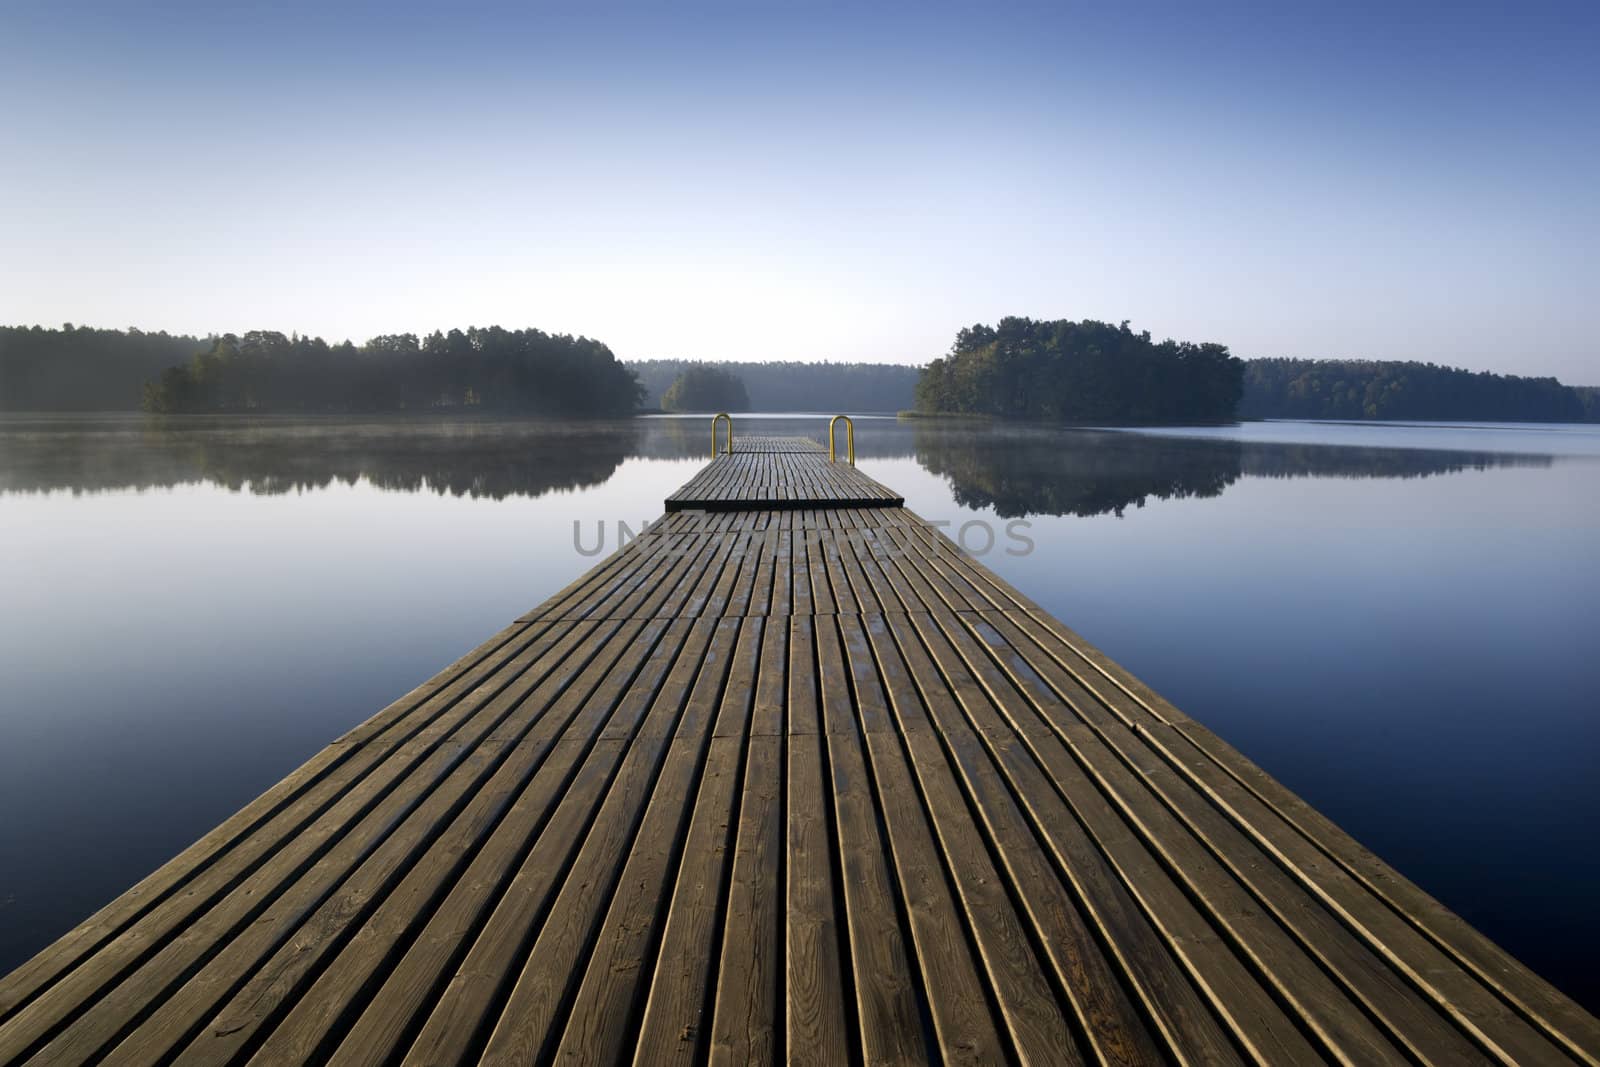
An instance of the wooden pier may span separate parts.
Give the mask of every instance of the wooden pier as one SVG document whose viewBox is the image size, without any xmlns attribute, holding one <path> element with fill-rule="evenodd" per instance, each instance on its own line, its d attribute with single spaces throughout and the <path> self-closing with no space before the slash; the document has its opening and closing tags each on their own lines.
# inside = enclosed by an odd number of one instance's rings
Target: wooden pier
<svg viewBox="0 0 1600 1067">
<path fill-rule="evenodd" d="M 669 500 L 669 514 L 590 572 L 326 750 L 0 983 L 0 1063 L 90 1063 L 912 1063 L 1600 1064 L 1600 1023 L 952 543 L 885 488 L 811 445 L 763 441 L 718 459 Z"/>
</svg>

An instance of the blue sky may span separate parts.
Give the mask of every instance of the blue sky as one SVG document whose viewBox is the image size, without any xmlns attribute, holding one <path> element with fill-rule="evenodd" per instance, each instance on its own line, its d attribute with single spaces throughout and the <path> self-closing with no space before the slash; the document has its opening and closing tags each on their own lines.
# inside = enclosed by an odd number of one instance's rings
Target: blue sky
<svg viewBox="0 0 1600 1067">
<path fill-rule="evenodd" d="M 0 322 L 86 323 L 203 332 L 272 328 L 360 340 L 375 333 L 501 323 L 598 336 L 624 357 L 927 360 L 945 351 L 959 326 L 1012 314 L 1131 321 L 1161 337 L 1224 341 L 1240 356 L 1415 358 L 1600 384 L 1600 205 L 1600 7 L 1064 5 L 452 5 L 449 11 L 406 5 L 44 4 L 0 4 Z"/>
</svg>

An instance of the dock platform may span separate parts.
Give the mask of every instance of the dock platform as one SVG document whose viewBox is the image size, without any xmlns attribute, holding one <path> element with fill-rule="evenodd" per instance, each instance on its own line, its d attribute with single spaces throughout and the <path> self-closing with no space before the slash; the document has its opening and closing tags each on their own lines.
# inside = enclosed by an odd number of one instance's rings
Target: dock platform
<svg viewBox="0 0 1600 1067">
<path fill-rule="evenodd" d="M 0 982 L 0 1064 L 816 1063 L 1600 1064 L 1600 1023 L 1361 846 L 1220 739 L 1170 705 L 855 469 L 799 448 L 718 456 L 642 535 L 426 683 L 338 740 L 194 845 Z"/>
<path fill-rule="evenodd" d="M 806 438 L 740 438 L 732 452 L 720 455 L 666 500 L 666 510 L 740 511 L 755 507 L 782 509 L 817 507 L 842 508 L 902 506 L 904 499 L 858 471 L 854 466 L 832 462 L 820 446 Z"/>
</svg>

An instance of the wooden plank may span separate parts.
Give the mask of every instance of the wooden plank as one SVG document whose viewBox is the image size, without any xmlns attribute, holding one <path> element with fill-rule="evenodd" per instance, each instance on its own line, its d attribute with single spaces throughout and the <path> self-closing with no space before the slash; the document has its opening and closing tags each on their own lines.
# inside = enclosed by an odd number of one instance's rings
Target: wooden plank
<svg viewBox="0 0 1600 1067">
<path fill-rule="evenodd" d="M 423 716 L 469 690 L 524 646 L 524 642 L 544 632 L 518 623 L 506 628 L 336 741 L 209 833 L 0 981 L 0 1021 L 7 1020 L 54 982 L 230 850 L 240 846 L 249 835 L 266 830 L 271 822 L 358 750 L 362 741 L 378 735 L 414 713 Z"/>
<path fill-rule="evenodd" d="M 1202 882 L 1190 882 L 1191 892 L 1213 896 L 1231 902 L 1220 911 L 1224 926 L 1247 946 L 1265 940 L 1268 948 L 1255 951 L 1256 960 L 1270 959 L 1293 978 L 1277 988 L 1307 1012 L 1307 1024 L 1347 1062 L 1399 1061 L 1399 1054 L 1343 997 L 1329 986 L 1318 968 L 1269 921 L 1263 924 L 1258 905 L 1226 878 L 1206 873 L 1213 868 L 1209 858 L 1175 821 L 1160 822 L 1162 829 L 1148 835 L 1158 848 L 1168 849 L 1167 857 L 1181 871 Z M 1456 1036 L 1437 1028 L 1422 1048 L 1455 1062 L 1470 1062 L 1476 1053 Z M 1098 768 L 1115 776 L 1119 768 L 1115 755 L 1103 754 L 1082 760 L 1091 771 Z M 1145 801 L 1140 807 L 1139 793 L 1128 794 L 1145 818 L 1166 819 L 1165 813 Z M 1017 656 L 1008 649 L 995 656 L 996 661 L 1014 673 Z M 1407 990 L 1400 984 L 1386 990 L 1403 1007 Z M 1179 850 L 1177 860 L 1172 859 L 1174 847 Z"/>
<path fill-rule="evenodd" d="M 990 691 L 952 641 L 949 628 L 931 615 L 913 614 L 907 619 L 955 693 L 1039 839 L 1045 842 L 1060 874 L 1095 925 L 1095 937 L 1106 945 L 1174 1058 L 1184 1061 L 1231 1062 L 1238 1057 L 1201 996 L 1238 1014 L 1248 1032 L 1247 1047 L 1261 1050 L 1263 1062 L 1315 1062 L 1320 1058 L 1238 961 L 1224 951 L 1217 935 L 1131 834 L 1107 801 L 1078 777 L 1066 773 L 1060 756 L 1047 751 L 1043 766 L 1005 717 Z M 1054 784 L 1044 773 L 1053 762 L 1058 773 Z"/>
<path fill-rule="evenodd" d="M 697 658 L 679 657 L 661 699 L 651 701 L 633 743 L 627 745 L 597 813 L 591 807 L 594 798 L 568 796 L 534 846 L 454 976 L 437 999 L 407 1058 L 414 1062 L 452 1062 L 474 1055 L 483 1032 L 502 1010 L 501 988 L 520 970 L 533 965 L 524 961 L 525 946 L 550 933 L 540 964 L 552 953 L 568 951 L 583 908 L 594 901 L 586 886 L 605 875 L 607 860 L 614 865 L 617 852 L 631 838 L 636 816 L 649 793 L 671 729 L 688 703 L 703 698 L 704 687 L 726 658 L 724 627 L 707 622 L 713 633 L 712 647 Z M 522 986 L 525 999 L 559 981 L 555 971 L 535 970 L 530 984 Z M 543 919 L 548 903 L 564 899 L 568 905 L 561 911 L 565 921 L 555 932 Z M 347 1040 L 339 1052 L 361 1055 L 362 1050 Z M 693 678 L 697 696 L 678 699 Z M 577 850 L 570 872 L 566 861 Z"/>
<path fill-rule="evenodd" d="M 1468 983 L 1461 982 L 1447 965 L 1439 968 L 1450 990 L 1441 996 L 1455 1006 L 1474 1005 L 1517 1051 L 1494 1045 L 1472 1015 L 1455 1017 L 1473 1039 L 1501 1055 L 1547 1055 L 1552 1051 L 1540 1038 L 1554 1040 L 1568 1053 L 1588 1061 L 1594 1056 L 1595 1038 L 1576 1036 L 1594 1034 L 1593 1019 L 1475 932 L 1460 934 L 1469 927 L 1415 887 L 1391 889 L 1410 885 L 1358 846 L 1319 815 L 1319 832 L 1304 832 L 1283 838 L 1294 845 L 1303 839 L 1335 861 L 1331 864 L 1305 854 L 1305 870 L 1326 870 L 1342 886 L 1344 874 L 1387 903 L 1403 924 L 1395 926 L 1388 910 L 1371 911 L 1386 932 L 1377 939 L 1386 946 L 1398 939 L 1407 946 L 1407 956 L 1440 963 L 1423 942 L 1410 940 L 1402 925 L 1411 923 L 1450 958 L 1517 1008 L 1510 1014 L 1493 998 L 1485 999 Z M 993 606 L 1020 624 L 1056 639 L 1083 668 L 1079 679 L 1110 706 L 1146 716 L 1147 727 L 1129 719 L 1136 728 L 1173 729 L 1242 786 L 1247 777 L 1302 812 L 1311 810 L 1234 751 L 1178 712 L 998 577 L 951 552 L 941 551 L 935 569 L 951 574 L 964 573 Z M 1380 985 L 1369 987 L 1368 1003 L 1382 1003 L 1389 1014 L 1411 1007 L 1405 995 L 1393 1001 L 1383 994 Z M 1391 957 L 1401 983 L 1418 981 L 1407 965 Z M 1355 908 L 1369 907 L 1349 884 L 1346 898 Z M 1176 768 L 1192 762 L 1174 750 L 1167 761 Z M 1525 1016 L 1540 1033 L 1535 1038 L 1517 1016 Z M 1422 1039 L 1408 1030 L 1401 1037 L 1409 1043 Z M 1366 863 L 1373 876 L 1369 879 L 1356 872 Z M 1454 928 L 1458 936 L 1446 937 L 1439 932 Z M 1205 738 L 1206 745 L 1194 744 L 1194 738 Z M 1431 924 L 1416 918 L 1429 915 Z"/>
<path fill-rule="evenodd" d="M 1151 720 L 1142 727 L 1148 735 L 1173 738 L 1170 758 L 1177 764 L 1194 765 L 1192 754 L 1214 763 L 1255 795 L 1276 816 L 1293 827 L 1340 868 L 1481 981 L 1511 1003 L 1545 1035 L 1583 1062 L 1600 1063 L 1600 1028 L 1587 1013 L 1386 864 L 1232 748 L 1171 705 L 1035 605 L 1022 613 L 1006 613 L 1044 640 L 1056 662 L 1069 661 L 1080 665 L 1080 680 L 1101 677 L 1102 685 L 1087 684 L 1104 699 L 1146 712 Z"/>
<path fill-rule="evenodd" d="M 509 975 L 546 902 L 623 760 L 633 730 L 620 730 L 612 737 L 602 735 L 572 779 L 562 767 L 548 767 L 536 777 L 519 809 L 522 817 L 501 829 L 447 898 L 339 1045 L 332 1062 L 369 1064 L 388 1063 L 423 1018 L 429 1020 L 443 1055 L 472 1048 L 478 1030 L 493 1021 L 486 1016 L 499 984 Z M 676 716 L 699 670 L 714 629 L 709 619 L 692 623 L 681 653 L 658 659 L 633 684 L 614 720 L 640 725 L 650 716 Z M 261 1050 L 265 1062 L 273 1062 L 271 1042 Z M 447 1002 L 441 988 L 453 972 Z M 503 887 L 496 894 L 483 887 Z"/>
<path fill-rule="evenodd" d="M 1376 856 L 1231 747 L 1192 721 L 1183 721 L 1170 728 L 1241 781 L 1374 894 L 1385 900 L 1397 913 L 1515 1007 L 1572 1056 L 1583 1062 L 1600 1066 L 1600 1029 L 1594 1017 Z M 1182 759 L 1183 746 L 1174 740 L 1173 753 Z"/>
<path fill-rule="evenodd" d="M 1366 891 L 1338 865 L 1329 863 L 1313 844 L 1284 825 L 1278 817 L 1209 761 L 1180 762 L 1165 750 L 1161 740 L 1171 728 L 1163 724 L 1132 723 L 1157 763 L 1146 761 L 1139 764 L 1148 774 L 1171 768 L 1196 787 L 1204 799 L 1190 805 L 1195 812 L 1203 815 L 1206 803 L 1214 804 L 1303 886 L 1347 928 L 1354 930 L 1370 948 L 1380 953 L 1404 980 L 1415 985 L 1479 1045 L 1506 1062 L 1541 1062 L 1560 1057 L 1554 1045 L 1401 918 Z M 1137 710 L 1124 706 L 1124 714 L 1135 715 Z M 1414 1040 L 1426 1040 L 1426 1034 L 1416 1034 Z"/>
<path fill-rule="evenodd" d="M 869 644 L 861 618 L 839 617 L 879 804 L 889 835 L 896 876 L 907 911 L 942 1056 L 948 1062 L 995 1063 L 1015 1052 L 1024 1062 L 1078 1062 L 1067 1025 L 1016 918 L 1004 888 L 954 789 L 940 790 L 932 799 L 921 794 L 908 763 L 900 734 L 927 735 L 931 728 L 892 642 Z M 962 850 L 952 855 L 935 845 L 934 824 L 961 835 Z M 997 997 L 1009 1040 L 1002 1039 L 986 999 L 986 987 Z M 972 937 L 989 980 L 985 982 L 966 942 Z M 881 615 L 865 623 L 881 636 L 886 633 Z M 895 712 L 889 711 L 890 694 L 897 694 Z M 956 893 L 966 906 L 958 910 Z"/>
<path fill-rule="evenodd" d="M 130 1012 L 191 967 L 196 954 L 221 941 L 226 945 L 112 1053 L 111 1061 L 142 1062 L 161 1056 L 188 1037 L 196 1019 L 203 1019 L 280 945 L 298 934 L 286 957 L 298 964 L 318 943 L 318 919 L 324 936 L 342 928 L 362 910 L 366 894 L 387 886 L 417 849 L 427 845 L 443 820 L 516 749 L 512 743 L 543 727 L 546 738 L 565 728 L 565 720 L 547 721 L 544 714 L 570 686 L 585 691 L 609 670 L 609 659 L 639 641 L 654 642 L 636 622 L 619 629 L 593 657 L 569 656 L 530 693 L 511 687 L 426 757 L 370 809 L 356 807 L 366 792 L 384 786 L 381 775 L 357 788 L 330 812 L 330 817 L 306 832 L 90 1011 L 44 1051 L 54 1063 L 74 1062 L 81 1050 L 99 1050 Z M 313 845 L 326 838 L 332 846 L 307 869 L 300 871 Z M 335 897 L 324 911 L 318 907 L 348 874 L 346 897 Z M 342 829 L 341 809 L 364 810 L 357 823 Z M 286 871 L 293 872 L 274 900 L 268 887 Z M 247 927 L 235 928 L 243 915 L 255 915 Z"/>
<path fill-rule="evenodd" d="M 785 1014 L 786 1051 L 790 1064 L 825 1065 L 849 1062 L 848 1046 L 853 1042 L 853 1014 L 847 1002 L 841 890 L 837 887 L 842 878 L 835 855 L 832 806 L 821 729 L 819 680 L 815 650 L 814 616 L 791 619 L 789 650 L 786 837 Z"/>
<path fill-rule="evenodd" d="M 861 1053 L 868 1063 L 918 1062 L 926 1058 L 920 985 L 914 976 L 899 917 L 900 906 L 886 859 L 890 848 L 878 830 L 879 817 L 867 772 L 834 620 L 818 617 L 816 644 L 827 763 L 827 782 L 832 796 L 839 855 L 850 963 L 853 973 Z"/>
<path fill-rule="evenodd" d="M 628 933 L 629 946 L 612 948 L 603 930 L 563 1039 L 564 1054 L 586 1062 L 617 1061 L 631 1038 L 626 1030 L 606 1022 L 625 1016 L 647 988 L 649 995 L 636 1045 L 651 1062 L 691 1062 L 705 1046 L 711 1019 L 710 1000 L 713 972 L 720 950 L 728 854 L 742 780 L 741 768 L 758 668 L 762 619 L 747 619 L 742 629 L 733 667 L 713 732 L 669 907 L 657 897 L 628 900 L 632 911 L 607 917 L 607 930 L 619 927 Z M 648 961 L 645 940 L 663 910 L 667 918 L 653 976 L 641 966 Z M 642 853 L 636 848 L 624 878 L 625 885 L 649 878 L 647 871 L 634 872 Z M 682 800 L 671 794 L 660 799 L 662 810 L 680 811 Z M 646 981 L 646 985 L 624 984 L 623 975 Z M 610 995 L 585 995 L 594 987 L 605 987 Z M 598 1029 L 606 1032 L 602 1038 L 590 1033 Z"/>
<path fill-rule="evenodd" d="M 407 933 L 417 930 L 427 918 L 427 904 L 445 891 L 489 836 L 525 835 L 528 822 L 549 806 L 530 803 L 539 782 L 568 775 L 615 711 L 629 716 L 623 689 L 641 685 L 653 687 L 683 643 L 688 623 L 647 623 L 635 641 L 652 646 L 647 660 L 603 663 L 605 674 L 590 691 L 574 686 L 525 737 L 505 741 L 513 748 L 494 780 L 479 790 L 393 893 L 386 896 L 361 881 L 361 871 L 234 997 L 230 1005 L 186 1048 L 185 1059 L 213 1062 L 237 1054 L 280 1009 L 293 1003 L 295 1009 L 271 1037 L 271 1054 L 299 1060 L 314 1059 L 332 1021 L 349 1010 Z M 345 949 L 303 996 L 300 986 L 324 954 Z M 360 905 L 367 900 L 383 900 L 369 919 L 360 919 Z M 347 947 L 340 944 L 347 933 L 355 938 Z M 125 1041 L 117 1053 L 135 1050 Z"/>
<path fill-rule="evenodd" d="M 649 878 L 625 879 L 626 861 L 636 833 L 640 835 L 642 861 L 654 874 L 673 849 L 682 803 L 654 806 L 655 818 L 645 819 L 647 804 L 659 784 L 665 796 L 680 798 L 690 792 L 700 761 L 700 748 L 723 692 L 739 620 L 723 619 L 716 622 L 714 637 L 689 699 L 677 718 L 648 720 L 629 750 L 616 782 L 587 835 L 536 939 L 482 1054 L 482 1064 L 524 1064 L 547 1055 L 558 1037 L 563 1007 L 581 973 L 578 963 L 586 957 L 597 921 L 620 881 L 628 891 L 648 892 Z M 418 1062 L 424 1048 L 430 1062 L 457 1046 L 429 1041 L 426 1029 L 407 1062 Z M 607 1036 L 590 1026 L 583 1036 L 603 1043 Z"/>
<path fill-rule="evenodd" d="M 1139 736 L 1092 713 L 1091 699 L 1069 679 L 1041 664 L 1022 667 L 1016 654 L 1023 636 L 1005 620 L 994 619 L 1007 633 L 983 623 L 972 624 L 978 637 L 994 643 L 1010 639 L 1001 658 L 1010 662 L 1014 681 L 1048 707 L 1057 705 L 1057 695 L 1066 695 L 1073 710 L 1090 717 L 1086 729 L 1068 728 L 1068 735 L 1084 766 L 1098 770 L 1112 795 L 1154 792 L 1172 813 L 1152 806 L 1156 821 L 1147 834 L 1188 877 L 1193 892 L 1233 932 L 1286 1001 L 1296 1006 L 1310 1027 L 1348 1063 L 1405 1062 L 1391 1041 L 1406 1045 L 1413 1055 L 1428 1062 L 1485 1063 L 1485 1057 L 1392 970 L 1351 937 L 1336 917 L 1322 909 L 1203 798 L 1186 788 L 1179 777 L 1152 759 Z M 1365 1015 L 1376 1017 L 1388 1031 L 1387 1037 L 1373 1029 Z M 1299 945 L 1283 943 L 1278 924 L 1293 936 Z M 1361 1004 L 1366 1014 L 1339 1007 L 1352 1000 Z M 1335 990 L 1321 972 L 1328 971 L 1344 988 Z M 1262 921 L 1270 914 L 1279 924 Z"/>
<path fill-rule="evenodd" d="M 744 619 L 714 725 L 692 721 L 681 727 L 662 776 L 589 959 L 557 1051 L 558 1059 L 580 1062 L 618 1062 L 630 1048 L 649 1049 L 651 1062 L 690 1062 L 706 1037 L 710 972 L 714 964 L 726 858 L 762 638 L 762 619 Z M 624 1024 L 647 989 L 650 994 L 641 1033 Z M 651 945 L 665 915 L 666 923 L 653 978 L 650 965 Z M 671 775 L 675 756 L 683 769 L 683 779 Z M 678 888 L 666 896 L 676 866 Z"/>
<path fill-rule="evenodd" d="M 293 872 L 292 857 L 312 857 L 408 771 L 426 760 L 456 728 L 484 709 L 497 720 L 504 712 L 503 692 L 526 673 L 532 681 L 559 667 L 587 634 L 587 628 L 552 629 L 486 677 L 471 672 L 424 704 L 436 712 L 386 741 L 369 741 L 259 834 L 233 850 L 97 951 L 90 965 L 73 970 L 0 1027 L 0 1057 L 31 1055 L 43 1041 L 51 1041 L 55 1058 L 91 1054 L 110 1037 L 120 1012 L 137 1012 L 167 988 L 187 960 L 207 949 L 193 928 L 215 912 L 224 928 L 251 918 L 271 897 L 268 891 Z M 147 981 L 134 981 L 128 976 L 142 967 Z M 61 1033 L 70 1021 L 76 1030 Z M 480 683 L 463 693 L 472 680 Z"/>
<path fill-rule="evenodd" d="M 779 1062 L 782 1045 L 782 933 L 786 924 L 783 909 L 783 863 L 784 739 L 782 734 L 753 731 L 749 739 L 720 961 L 718 965 L 709 1060 L 725 1064 L 769 1064 Z"/>
<path fill-rule="evenodd" d="M 1033 937 L 1051 967 L 1058 996 L 1070 1005 L 1075 1020 L 1100 1063 L 1151 1064 L 1165 1061 L 1116 969 L 1105 957 L 1087 920 L 1062 884 L 995 766 L 924 648 L 909 618 L 890 616 L 884 620 L 907 663 L 918 694 L 937 726 L 937 731 L 908 733 L 908 744 L 929 792 L 946 799 L 929 807 L 950 837 L 949 854 L 964 858 L 978 853 L 966 840 L 967 827 L 950 813 L 959 810 L 951 783 L 959 775 L 976 824 L 985 830 L 1033 929 Z M 984 913 L 981 921 L 1000 924 L 996 966 L 1006 966 L 1002 952 L 1015 941 L 1005 927 L 1008 912 L 983 904 L 981 895 L 991 884 L 982 870 L 969 910 Z M 992 885 L 1003 885 L 998 875 Z"/>
</svg>

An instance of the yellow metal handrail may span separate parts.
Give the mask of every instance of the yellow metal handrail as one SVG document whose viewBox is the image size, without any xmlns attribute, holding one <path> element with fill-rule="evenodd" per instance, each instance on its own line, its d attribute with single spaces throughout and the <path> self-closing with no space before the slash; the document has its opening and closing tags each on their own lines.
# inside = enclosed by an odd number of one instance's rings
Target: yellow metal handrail
<svg viewBox="0 0 1600 1067">
<path fill-rule="evenodd" d="M 717 441 L 719 420 L 727 419 L 727 454 L 733 454 L 733 421 L 730 414 L 724 412 L 716 414 L 712 421 L 712 442 L 711 455 L 713 459 L 718 455 Z"/>
<path fill-rule="evenodd" d="M 835 424 L 842 419 L 846 422 L 847 430 L 847 438 L 848 460 L 851 466 L 855 466 L 855 453 L 854 444 L 853 421 L 847 415 L 836 415 L 829 422 L 829 450 L 830 462 L 836 462 L 835 435 Z"/>
</svg>

